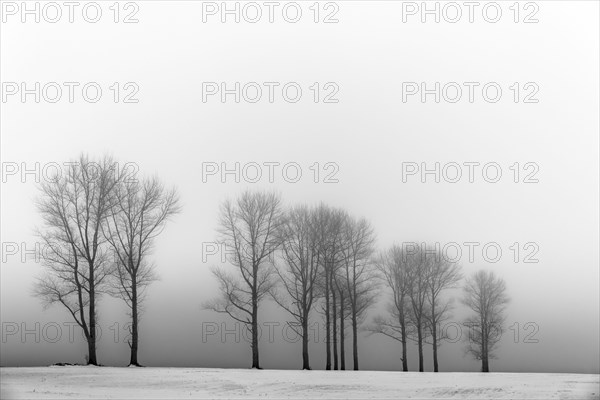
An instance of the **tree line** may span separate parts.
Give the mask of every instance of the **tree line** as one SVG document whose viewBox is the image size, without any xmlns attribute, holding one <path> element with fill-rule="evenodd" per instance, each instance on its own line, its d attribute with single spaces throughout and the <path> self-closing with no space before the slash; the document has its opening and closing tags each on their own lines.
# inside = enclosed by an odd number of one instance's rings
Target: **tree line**
<svg viewBox="0 0 600 400">
<path fill-rule="evenodd" d="M 309 320 L 312 312 L 320 312 L 325 319 L 326 370 L 346 370 L 345 340 L 347 327 L 351 330 L 353 370 L 359 370 L 358 337 L 359 327 L 365 322 L 368 310 L 381 295 L 381 285 L 386 286 L 390 304 L 387 315 L 377 316 L 364 328 L 371 333 L 389 336 L 402 344 L 402 370 L 408 371 L 407 344 L 410 339 L 418 345 L 419 371 L 424 371 L 424 347 L 427 342 L 432 346 L 434 371 L 439 372 L 438 348 L 443 340 L 440 324 L 449 318 L 452 302 L 444 293 L 448 289 L 455 288 L 462 279 L 461 266 L 448 260 L 439 249 L 414 243 L 407 246 L 395 245 L 378 253 L 375 248 L 375 235 L 371 224 L 363 218 L 355 218 L 345 211 L 322 204 L 311 207 L 304 205 L 283 207 L 281 197 L 273 193 L 246 191 L 235 200 L 224 201 L 220 213 L 220 241 L 232 251 L 230 266 L 214 268 L 213 273 L 220 285 L 220 295 L 204 305 L 208 309 L 225 314 L 245 325 L 251 334 L 252 368 L 260 368 L 258 326 L 260 304 L 265 299 L 270 298 L 289 314 L 288 325 L 302 338 L 302 369 L 310 369 L 309 351 Z M 502 324 L 505 306 L 508 300 L 504 281 L 491 272 L 481 270 L 465 281 L 463 301 L 475 314 L 466 321 L 473 327 L 467 351 L 482 361 L 482 371 L 489 372 L 489 360 L 499 340 L 498 329 Z"/>
<path fill-rule="evenodd" d="M 260 369 L 258 324 L 261 304 L 267 299 L 272 300 L 289 315 L 288 326 L 302 338 L 302 369 L 311 369 L 309 355 L 309 319 L 317 312 L 325 321 L 326 353 L 325 370 L 346 370 L 346 338 L 349 330 L 352 336 L 352 369 L 359 370 L 358 328 L 392 338 L 401 344 L 402 371 L 408 371 L 407 345 L 410 340 L 418 345 L 419 371 L 424 371 L 424 345 L 432 345 L 434 372 L 439 370 L 438 350 L 443 338 L 440 324 L 449 318 L 453 300 L 444 293 L 449 289 L 458 287 L 463 277 L 459 264 L 447 260 L 438 250 L 425 244 L 395 245 L 377 252 L 374 229 L 366 219 L 354 217 L 344 210 L 323 204 L 284 206 L 280 196 L 270 192 L 246 191 L 235 199 L 224 201 L 220 207 L 218 228 L 219 240 L 232 251 L 228 266 L 213 268 L 212 272 L 219 284 L 219 296 L 205 303 L 204 308 L 224 314 L 245 325 L 251 334 L 251 367 Z M 82 155 L 78 162 L 71 164 L 67 172 L 41 184 L 41 197 L 37 204 L 45 225 L 39 234 L 49 250 L 42 257 L 48 273 L 37 282 L 35 292 L 48 306 L 57 303 L 65 307 L 83 331 L 88 344 L 88 363 L 97 365 L 95 342 L 96 304 L 100 294 L 107 293 L 121 298 L 129 307 L 131 320 L 130 365 L 138 366 L 139 317 L 146 287 L 156 279 L 154 266 L 149 258 L 155 239 L 163 230 L 167 221 L 181 210 L 175 189 L 166 189 L 158 178 L 132 179 L 107 156 L 97 163 Z M 487 372 L 499 340 L 498 329 L 504 321 L 504 310 L 508 301 L 505 282 L 492 272 L 480 270 L 464 281 L 462 302 L 473 314 L 465 321 L 472 327 L 466 351 L 482 362 L 482 371 Z M 367 322 L 367 312 L 384 293 L 389 304 L 387 313 L 376 316 Z"/>
</svg>

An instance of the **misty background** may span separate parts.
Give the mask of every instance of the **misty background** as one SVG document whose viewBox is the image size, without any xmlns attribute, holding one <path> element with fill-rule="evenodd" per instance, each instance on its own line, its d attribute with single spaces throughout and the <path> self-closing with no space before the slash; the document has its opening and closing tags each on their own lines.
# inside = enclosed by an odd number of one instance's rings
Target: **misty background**
<svg viewBox="0 0 600 400">
<path fill-rule="evenodd" d="M 82 151 L 94 157 L 109 153 L 122 163 L 136 163 L 141 175 L 157 174 L 166 185 L 178 187 L 184 209 L 157 240 L 153 258 L 161 280 L 150 285 L 140 324 L 140 363 L 153 366 L 250 367 L 250 347 L 241 330 L 238 344 L 233 334 L 203 337 L 203 322 L 235 329 L 235 321 L 202 309 L 202 303 L 219 293 L 209 267 L 222 263 L 219 255 L 202 259 L 202 243 L 216 241 L 219 203 L 249 188 L 279 191 L 286 205 L 324 202 L 368 219 L 376 230 L 378 250 L 407 241 L 499 243 L 504 252 L 500 263 L 489 263 L 477 252 L 474 261 L 460 260 L 465 276 L 481 268 L 493 270 L 506 281 L 510 298 L 506 327 L 518 322 L 521 336 L 516 344 L 511 329 L 505 332 L 492 370 L 599 373 L 598 140 L 598 47 L 598 2 L 539 2 L 539 24 L 514 24 L 508 14 L 499 22 L 420 23 L 417 17 L 402 24 L 401 2 L 339 1 L 338 24 L 314 24 L 307 15 L 298 23 L 220 23 L 216 17 L 202 24 L 202 2 L 139 2 L 138 24 L 114 24 L 108 17 L 97 23 L 21 23 L 14 18 L 1 25 L 1 82 L 99 82 L 106 91 L 101 102 L 21 103 L 17 96 L 2 103 L 0 123 L 3 172 L 7 163 L 31 166 L 72 161 Z M 43 269 L 34 260 L 3 254 L 1 280 L 2 366 L 46 365 L 57 362 L 83 362 L 86 346 L 78 328 L 73 344 L 67 337 L 69 314 L 57 305 L 44 311 L 41 302 L 31 295 L 32 285 Z M 34 229 L 42 224 L 33 202 L 38 194 L 34 175 L 3 175 L 1 198 L 1 242 L 35 245 Z M 298 82 L 305 91 L 300 102 L 221 103 L 218 98 L 202 103 L 202 82 Z M 402 82 L 498 82 L 506 90 L 500 102 L 402 102 Z M 499 162 L 505 175 L 494 185 L 478 177 L 474 183 L 422 182 L 417 177 L 402 182 L 402 162 L 449 162 Z M 222 182 L 218 175 L 202 180 L 202 163 L 298 162 L 304 174 L 298 183 L 288 183 L 277 169 L 274 182 Z M 128 320 L 123 301 L 106 296 L 99 302 L 98 313 L 102 336 L 98 343 L 98 361 L 105 365 L 126 365 L 129 355 L 123 327 Z M 300 342 L 288 343 L 281 332 L 288 315 L 268 300 L 260 308 L 263 323 L 279 322 L 272 344 L 264 331 L 260 349 L 263 368 L 300 368 Z M 382 336 L 361 334 L 359 348 L 362 369 L 400 369 L 400 344 Z M 440 371 L 479 371 L 479 363 L 463 353 L 464 343 L 443 343 L 440 352 Z M 135 82 L 140 88 L 136 105 L 111 102 L 108 87 L 114 82 Z M 339 87 L 338 104 L 313 103 L 308 87 L 315 82 L 335 82 Z M 515 82 L 536 82 L 540 88 L 537 104 L 514 103 L 508 87 Z M 509 165 L 530 162 L 539 164 L 538 184 L 513 183 Z M 320 343 L 310 343 L 312 367 L 319 370 L 325 366 L 323 317 L 314 311 L 311 322 L 320 324 Z M 314 183 L 310 166 L 317 162 L 338 164 L 337 183 Z M 515 262 L 508 248 L 514 243 L 536 242 L 538 263 Z M 50 344 L 40 332 L 21 337 L 22 326 L 32 330 L 55 322 L 63 328 L 60 340 Z M 538 343 L 523 343 L 524 325 L 530 321 L 539 326 Z M 467 311 L 457 299 L 452 321 L 461 322 Z M 368 318 L 384 312 L 388 298 L 383 294 Z M 416 347 L 410 346 L 409 369 L 416 370 Z M 425 370 L 431 370 L 430 346 L 426 346 Z M 20 331 L 14 335 L 5 334 L 15 323 Z"/>
</svg>

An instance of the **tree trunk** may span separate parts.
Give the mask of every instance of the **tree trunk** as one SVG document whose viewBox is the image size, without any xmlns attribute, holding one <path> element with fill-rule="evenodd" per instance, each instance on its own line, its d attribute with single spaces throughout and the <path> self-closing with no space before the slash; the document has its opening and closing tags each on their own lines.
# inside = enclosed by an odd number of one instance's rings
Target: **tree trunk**
<svg viewBox="0 0 600 400">
<path fill-rule="evenodd" d="M 326 301 L 325 307 L 326 321 L 325 325 L 326 333 L 326 370 L 331 370 L 331 345 L 330 322 L 330 314 L 329 295 L 330 297 L 329 275 L 326 269 L 325 286 L 325 303 Z"/>
<path fill-rule="evenodd" d="M 332 319 L 332 323 L 333 333 L 332 331 L 333 339 L 333 353 L 334 365 L 333 369 L 338 371 L 338 352 L 337 329 L 337 310 L 335 290 L 331 284 L 332 302 L 332 313 L 333 311 Z"/>
<path fill-rule="evenodd" d="M 434 368 L 434 372 L 438 372 L 439 370 L 438 364 L 437 347 L 437 339 L 434 335 L 433 342 L 433 356 Z M 433 333 L 435 336 L 435 329 L 434 327 Z"/>
<path fill-rule="evenodd" d="M 407 343 L 406 326 L 403 315 L 400 318 L 401 331 L 402 353 L 402 363 L 403 371 L 406 372 L 408 371 L 407 358 Z"/>
<path fill-rule="evenodd" d="M 353 354 L 354 370 L 359 370 L 358 355 L 357 333 L 357 322 L 356 313 L 357 312 L 353 311 L 352 321 L 353 339 Z"/>
<path fill-rule="evenodd" d="M 88 359 L 87 364 L 90 365 L 97 365 L 96 359 L 95 344 L 92 338 L 88 336 L 86 339 L 87 339 L 88 345 Z"/>
<path fill-rule="evenodd" d="M 489 361 L 488 357 L 487 334 L 487 329 L 482 329 L 482 372 L 489 372 Z"/>
<path fill-rule="evenodd" d="M 78 280 L 77 269 L 74 278 L 78 288 L 77 292 L 79 305 L 80 309 L 79 308 L 80 321 L 81 321 L 80 325 L 82 329 L 88 345 L 88 357 L 87 355 L 88 364 L 90 364 L 89 361 L 93 353 L 95 359 L 95 346 L 90 337 L 88 326 L 86 322 L 85 315 L 85 308 L 83 304 L 82 289 L 81 285 Z"/>
<path fill-rule="evenodd" d="M 487 352 L 487 348 L 485 351 L 486 352 L 482 354 L 482 372 L 489 372 L 489 361 Z"/>
<path fill-rule="evenodd" d="M 419 366 L 419 372 L 424 372 L 423 345 L 422 329 L 420 321 L 418 322 L 417 325 L 418 345 Z"/>
<path fill-rule="evenodd" d="M 253 296 L 252 315 L 252 346 L 251 344 L 252 350 L 252 368 L 261 369 L 259 363 L 258 338 L 258 310 L 257 301 L 254 294 Z"/>
<path fill-rule="evenodd" d="M 484 321 L 481 321 L 481 357 L 482 365 L 481 372 L 489 372 L 489 367 L 487 359 L 486 333 L 485 325 Z"/>
<path fill-rule="evenodd" d="M 438 346 L 437 341 L 437 331 L 435 315 L 435 309 L 436 308 L 432 307 L 432 331 L 433 341 L 432 339 L 433 354 L 434 372 L 438 372 L 438 359 L 437 350 Z"/>
<path fill-rule="evenodd" d="M 96 329 L 95 306 L 95 285 L 93 284 L 94 280 L 94 267 L 90 265 L 89 279 L 90 283 L 89 300 L 89 327 L 88 350 L 88 365 L 98 365 L 97 361 L 96 350 Z"/>
<path fill-rule="evenodd" d="M 403 371 L 406 372 L 408 371 L 407 358 L 407 349 L 406 338 L 404 337 L 402 344 L 402 351 L 403 355 L 402 362 Z M 403 336 L 405 336 L 404 333 Z"/>
<path fill-rule="evenodd" d="M 309 360 L 308 347 L 308 319 L 306 314 L 306 316 L 302 322 L 302 352 L 303 364 L 302 369 L 305 370 L 310 370 Z"/>
<path fill-rule="evenodd" d="M 345 334 L 344 329 L 345 325 L 344 316 L 344 301 L 343 292 L 340 292 L 340 369 L 345 371 Z"/>
<path fill-rule="evenodd" d="M 138 362 L 137 356 L 138 348 L 138 315 L 137 292 L 137 284 L 135 278 L 136 277 L 132 277 L 132 301 L 131 305 L 132 309 L 132 321 L 131 336 L 130 351 L 130 365 L 136 366 L 140 366 Z"/>
</svg>

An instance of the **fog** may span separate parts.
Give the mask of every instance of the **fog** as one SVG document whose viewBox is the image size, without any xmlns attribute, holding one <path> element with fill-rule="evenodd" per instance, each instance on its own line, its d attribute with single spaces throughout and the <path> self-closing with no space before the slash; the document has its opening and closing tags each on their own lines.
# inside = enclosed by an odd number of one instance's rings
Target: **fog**
<svg viewBox="0 0 600 400">
<path fill-rule="evenodd" d="M 32 294 L 33 283 L 44 269 L 27 250 L 36 248 L 35 229 L 43 225 L 35 206 L 37 185 L 54 165 L 74 160 L 82 151 L 95 158 L 109 153 L 122 163 L 131 163 L 142 177 L 154 175 L 179 190 L 183 208 L 157 240 L 152 259 L 160 279 L 149 287 L 140 326 L 140 363 L 150 366 L 250 367 L 252 354 L 243 329 L 232 320 L 202 308 L 203 302 L 218 295 L 218 286 L 209 268 L 223 263 L 222 254 L 205 254 L 206 244 L 216 242 L 219 204 L 247 189 L 278 191 L 287 205 L 325 203 L 369 220 L 376 231 L 378 250 L 401 242 L 454 243 L 463 251 L 460 263 L 466 276 L 480 269 L 492 270 L 505 279 L 511 301 L 497 360 L 492 360 L 492 371 L 565 372 L 598 373 L 600 368 L 598 213 L 599 8 L 597 2 L 539 2 L 538 24 L 514 23 L 506 3 L 501 22 L 421 23 L 417 16 L 402 24 L 402 3 L 339 1 L 338 24 L 313 23 L 308 3 L 301 3 L 305 14 L 300 22 L 221 23 L 217 15 L 202 23 L 202 2 L 145 2 L 139 2 L 138 24 L 113 23 L 106 3 L 101 22 L 22 23 L 12 15 L 1 25 L 1 82 L 42 82 L 96 82 L 103 88 L 103 99 L 93 104 L 78 97 L 71 103 L 64 98 L 56 103 L 16 95 L 3 98 L 0 121 L 2 166 L 1 231 L 3 248 L 1 274 L 2 366 L 26 366 L 84 362 L 87 347 L 78 327 L 69 339 L 69 313 L 58 305 L 46 309 Z M 267 299 L 261 306 L 261 363 L 264 368 L 301 368 L 300 341 L 284 328 L 287 314 Z M 122 301 L 105 295 L 99 302 L 99 363 L 106 365 L 126 365 L 129 357 L 126 336 L 127 311 Z M 400 344 L 382 336 L 361 332 L 359 342 L 361 369 L 400 370 Z M 422 101 L 418 94 L 403 100 L 404 82 L 427 82 L 430 90 L 438 82 L 479 82 L 475 101 Z M 439 354 L 441 371 L 479 371 L 480 364 L 464 353 L 464 342 L 443 342 Z M 227 82 L 227 89 L 250 82 L 260 82 L 264 96 L 257 103 L 203 94 L 203 88 L 220 89 L 220 82 Z M 325 368 L 324 317 L 315 310 L 311 321 L 315 334 L 309 347 L 313 369 Z M 113 102 L 113 82 L 118 82 L 124 97 L 127 81 L 137 84 L 136 103 Z M 446 293 L 455 299 L 449 333 L 467 316 L 459 289 Z M 536 82 L 538 103 L 515 102 L 510 86 L 519 81 L 521 96 L 533 92 L 525 83 Z M 494 103 L 483 100 L 479 88 L 492 81 L 504 89 L 501 100 Z M 285 100 L 279 89 L 291 81 L 302 87 L 302 98 L 294 103 Z M 385 312 L 389 297 L 383 292 L 367 319 Z M 493 172 L 482 174 L 484 164 L 499 165 L 502 175 L 495 184 Z M 273 103 L 268 102 L 265 82 L 279 82 Z M 409 369 L 417 369 L 416 346 L 409 346 Z M 432 169 L 440 162 L 438 183 L 433 174 L 421 175 L 423 168 Z M 453 184 L 455 163 L 461 166 L 462 178 Z M 431 346 L 426 345 L 426 370 L 431 370 Z M 469 183 L 467 163 L 479 162 Z M 257 162 L 263 175 L 255 184 L 253 171 Z M 239 178 L 222 170 L 234 168 L 240 162 Z M 333 104 L 321 101 L 337 87 Z M 316 81 L 320 90 L 317 104 L 311 87 Z M 351 361 L 351 337 L 347 338 L 346 358 Z M 272 183 L 267 163 L 275 163 Z M 488 255 L 481 250 L 486 244 L 494 244 Z M 469 258 L 469 242 L 477 242 Z M 499 247 L 501 256 L 488 256 Z"/>
</svg>

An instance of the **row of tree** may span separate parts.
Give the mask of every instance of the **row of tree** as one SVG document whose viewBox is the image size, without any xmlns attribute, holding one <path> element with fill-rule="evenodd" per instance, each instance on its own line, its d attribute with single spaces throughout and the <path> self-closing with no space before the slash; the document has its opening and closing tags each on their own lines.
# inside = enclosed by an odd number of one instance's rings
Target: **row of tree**
<svg viewBox="0 0 600 400">
<path fill-rule="evenodd" d="M 169 218 L 180 211 L 176 190 L 167 190 L 157 178 L 139 179 L 131 175 L 126 167 L 120 169 L 117 163 L 108 156 L 97 162 L 82 155 L 77 162 L 70 163 L 65 171 L 58 172 L 53 178 L 42 182 L 38 207 L 44 222 L 44 227 L 37 233 L 45 245 L 42 257 L 48 272 L 36 282 L 34 291 L 47 306 L 58 303 L 65 307 L 84 333 L 88 346 L 88 364 L 97 365 L 96 345 L 97 298 L 103 293 L 108 293 L 123 299 L 129 308 L 131 317 L 130 364 L 138 367 L 139 312 L 147 285 L 156 279 L 153 265 L 148 258 L 156 238 L 162 231 Z"/>
<path fill-rule="evenodd" d="M 401 342 L 403 371 L 408 371 L 407 343 L 410 339 L 418 343 L 419 371 L 424 371 L 423 347 L 429 338 L 433 349 L 434 372 L 439 370 L 438 349 L 443 338 L 439 327 L 449 316 L 452 301 L 442 292 L 457 286 L 462 277 L 459 265 L 446 259 L 440 251 L 425 245 L 395 246 L 376 254 L 374 228 L 364 219 L 354 218 L 345 211 L 322 204 L 316 207 L 300 206 L 285 208 L 277 194 L 247 191 L 235 200 L 223 202 L 220 215 L 220 240 L 234 253 L 229 262 L 235 268 L 216 268 L 212 270 L 220 285 L 221 296 L 205 304 L 206 308 L 225 314 L 246 325 L 251 334 L 252 368 L 260 368 L 258 332 L 259 307 L 263 299 L 270 298 L 290 314 L 289 326 L 302 338 L 302 369 L 309 369 L 309 318 L 314 309 L 324 314 L 326 342 L 326 370 L 336 369 L 345 369 L 345 328 L 349 323 L 352 333 L 353 370 L 359 370 L 358 341 L 358 328 L 366 320 L 366 312 L 375 301 L 383 284 L 387 286 L 391 299 L 388 315 L 377 317 L 365 328 L 371 332 L 385 335 Z M 482 362 L 482 371 L 489 372 L 489 360 L 498 341 L 497 328 L 502 325 L 504 308 L 507 301 L 504 281 L 490 272 L 480 271 L 468 279 L 464 287 L 465 296 L 463 301 L 475 314 L 467 321 L 472 328 L 467 350 Z"/>
<path fill-rule="evenodd" d="M 403 371 L 408 371 L 407 358 L 407 340 L 415 341 L 418 349 L 419 371 L 424 371 L 423 347 L 427 340 L 432 347 L 434 373 L 439 371 L 438 349 L 445 337 L 440 327 L 449 317 L 453 299 L 441 295 L 448 289 L 456 287 L 462 278 L 459 265 L 446 259 L 439 251 L 429 247 L 412 244 L 406 247 L 395 245 L 388 250 L 381 253 L 375 262 L 375 266 L 391 291 L 391 299 L 388 316 L 377 316 L 371 325 L 366 328 L 369 332 L 382 334 L 400 342 L 402 346 L 402 363 Z M 489 372 L 489 358 L 494 357 L 494 351 L 501 337 L 498 333 L 504 321 L 504 309 L 509 300 L 506 294 L 506 283 L 492 272 L 481 270 L 469 277 L 464 284 L 462 302 L 474 314 L 465 321 L 465 325 L 471 327 L 467 341 L 467 352 L 482 362 L 482 372 Z"/>
<path fill-rule="evenodd" d="M 219 225 L 220 240 L 233 251 L 229 267 L 212 269 L 220 285 L 220 295 L 204 306 L 245 324 L 251 334 L 252 368 L 260 368 L 258 330 L 260 304 L 269 297 L 291 316 L 287 323 L 302 339 L 302 369 L 309 369 L 309 321 L 314 311 L 322 314 L 325 321 L 326 343 L 326 369 L 346 369 L 345 341 L 347 326 L 351 329 L 353 369 L 359 370 L 358 341 L 359 329 L 384 286 L 390 297 L 388 314 L 375 317 L 365 328 L 372 333 L 388 336 L 402 343 L 402 370 L 408 371 L 407 344 L 410 339 L 418 345 L 419 371 L 423 371 L 423 348 L 426 343 L 432 344 L 434 371 L 439 370 L 437 350 L 443 339 L 439 325 L 449 317 L 452 301 L 442 293 L 457 286 L 462 277 L 459 265 L 445 259 L 440 252 L 425 245 L 395 246 L 376 253 L 374 231 L 369 222 L 327 205 L 284 207 L 279 196 L 272 193 L 246 191 L 234 200 L 225 201 L 221 206 Z M 38 232 L 47 250 L 41 255 L 48 272 L 36 283 L 35 292 L 47 305 L 62 304 L 81 328 L 88 343 L 88 363 L 97 365 L 96 348 L 96 321 L 98 296 L 105 292 L 125 300 L 131 315 L 130 365 L 138 366 L 139 316 L 146 287 L 157 278 L 149 256 L 156 238 L 163 230 L 167 221 L 181 210 L 176 190 L 167 190 L 158 179 L 133 177 L 108 156 L 97 162 L 82 155 L 77 162 L 71 163 L 66 171 L 42 183 L 38 207 L 44 222 L 44 228 Z M 465 282 L 463 303 L 474 313 L 466 322 L 472 327 L 467 350 L 482 362 L 482 371 L 489 371 L 489 360 L 498 341 L 497 328 L 502 325 L 504 308 L 508 300 L 504 281 L 491 273 L 480 270 Z"/>
</svg>

